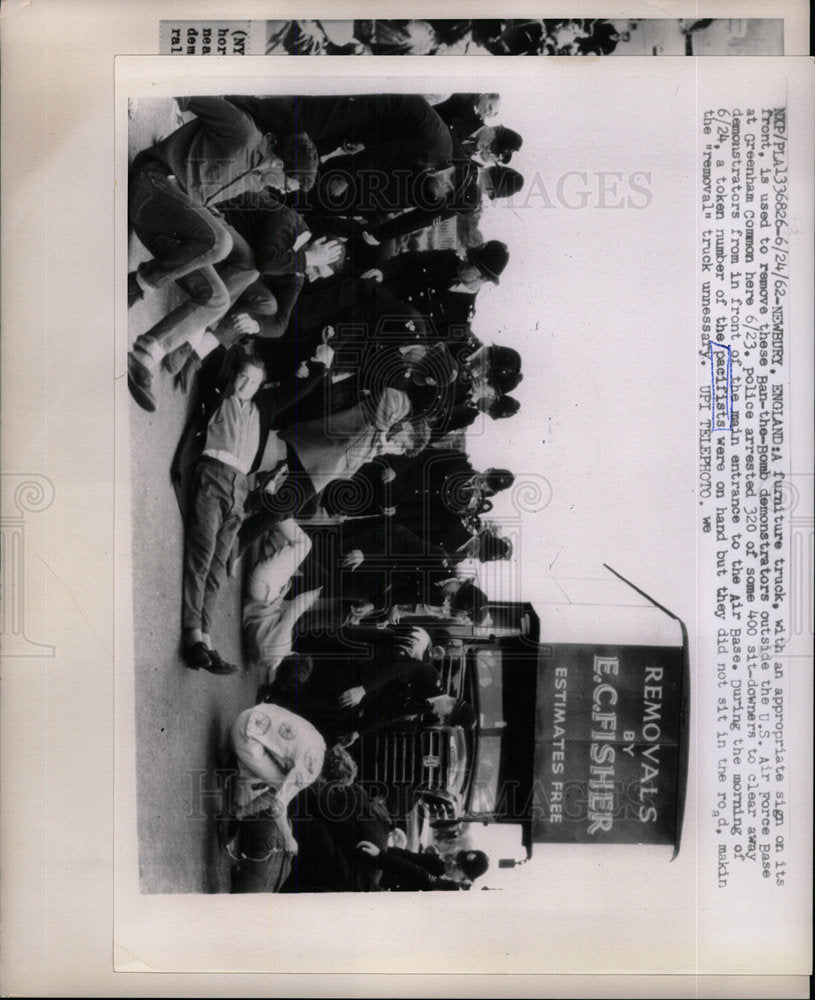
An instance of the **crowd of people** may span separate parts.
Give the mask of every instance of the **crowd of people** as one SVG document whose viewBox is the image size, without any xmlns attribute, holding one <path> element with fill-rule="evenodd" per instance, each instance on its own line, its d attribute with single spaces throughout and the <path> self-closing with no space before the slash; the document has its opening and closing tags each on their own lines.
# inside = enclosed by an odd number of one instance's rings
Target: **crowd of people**
<svg viewBox="0 0 815 1000">
<path fill-rule="evenodd" d="M 477 723 L 471 705 L 444 690 L 440 664 L 455 641 L 448 627 L 490 625 L 489 604 L 472 567 L 511 556 L 511 542 L 486 518 L 495 495 L 514 484 L 509 469 L 474 469 L 466 450 L 466 428 L 517 414 L 522 357 L 510 346 L 482 342 L 471 330 L 481 287 L 501 281 L 511 262 L 506 243 L 481 238 L 476 224 L 484 204 L 512 197 L 524 184 L 511 162 L 523 145 L 521 134 L 499 123 L 499 94 L 408 95 L 404 94 L 310 97 L 195 97 L 178 100 L 185 124 L 133 158 L 129 181 L 129 222 L 149 256 L 127 275 L 130 309 L 172 286 L 183 299 L 134 340 L 128 359 L 128 386 L 137 406 L 152 413 L 170 388 L 190 395 L 190 416 L 171 469 L 185 524 L 180 651 L 187 668 L 225 675 L 251 670 L 261 682 L 256 704 L 239 715 L 231 731 L 229 805 L 221 839 L 235 859 L 235 891 L 465 889 L 486 870 L 486 856 L 457 844 L 442 853 L 405 851 L 404 832 L 360 781 L 353 749 L 359 738 L 399 720 L 440 721 L 470 729 Z M 236 665 L 218 653 L 216 598 L 230 574 L 242 585 L 244 658 Z M 373 636 L 373 656 L 354 655 L 355 635 Z M 443 248 L 432 243 L 441 228 L 453 236 Z M 353 803 L 348 809 L 326 808 L 327 801 Z"/>
<path fill-rule="evenodd" d="M 606 18 L 588 19 L 440 19 L 271 22 L 266 53 L 284 52 L 294 55 L 421 55 L 452 54 L 530 55 L 607 55 L 613 53 L 619 42 L 629 40 L 630 32 L 619 28 Z"/>
</svg>

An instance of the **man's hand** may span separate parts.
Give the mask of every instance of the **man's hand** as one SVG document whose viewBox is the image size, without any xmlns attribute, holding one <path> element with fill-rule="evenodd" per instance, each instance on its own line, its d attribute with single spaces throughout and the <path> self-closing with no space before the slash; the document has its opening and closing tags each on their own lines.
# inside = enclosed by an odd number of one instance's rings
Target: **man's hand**
<svg viewBox="0 0 815 1000">
<path fill-rule="evenodd" d="M 363 143 L 347 140 L 342 143 L 342 148 L 346 154 L 355 154 L 363 151 L 365 147 Z"/>
<path fill-rule="evenodd" d="M 284 463 L 266 483 L 263 488 L 265 492 L 272 494 L 276 493 L 287 477 L 289 472 L 287 463 Z"/>
<path fill-rule="evenodd" d="M 396 473 L 393 468 L 388 466 L 383 469 L 381 475 L 381 480 L 383 484 L 387 484 L 393 481 L 396 477 Z"/>
<path fill-rule="evenodd" d="M 316 588 L 316 589 L 300 593 L 293 599 L 292 603 L 295 613 L 298 617 L 311 608 L 311 607 L 319 597 L 322 588 Z"/>
<path fill-rule="evenodd" d="M 360 704 L 366 693 L 364 686 L 357 686 L 344 691 L 338 698 L 338 703 L 341 708 L 350 708 Z"/>
<path fill-rule="evenodd" d="M 327 237 L 321 237 L 310 244 L 305 253 L 307 266 L 320 267 L 324 267 L 335 263 L 340 257 L 342 253 L 342 244 L 336 240 L 327 241 Z"/>
<path fill-rule="evenodd" d="M 391 608 L 385 621 L 379 622 L 377 623 L 377 627 L 382 629 L 386 628 L 390 625 L 398 625 L 401 620 L 401 613 L 398 606 L 394 604 Z"/>
<path fill-rule="evenodd" d="M 381 853 L 379 847 L 369 841 L 361 841 L 356 846 L 357 850 L 370 856 L 375 857 Z"/>
<path fill-rule="evenodd" d="M 264 812 L 270 812 L 277 818 L 280 808 L 280 804 L 276 796 L 276 790 L 272 788 L 264 783 L 258 783 L 258 787 L 252 786 L 257 790 L 261 789 L 260 794 L 255 797 L 246 811 L 250 815 L 257 815 Z"/>
<path fill-rule="evenodd" d="M 364 553 L 359 549 L 353 549 L 343 557 L 340 563 L 341 568 L 353 571 L 363 563 L 364 559 Z"/>
<path fill-rule="evenodd" d="M 361 279 L 372 279 L 380 283 L 383 281 L 383 272 L 379 269 L 370 269 L 361 274 Z"/>
<path fill-rule="evenodd" d="M 333 361 L 334 353 L 333 349 L 326 343 L 320 343 L 317 347 L 311 360 L 324 365 L 326 369 L 330 369 L 331 365 Z"/>
<path fill-rule="evenodd" d="M 240 334 L 249 336 L 256 335 L 260 330 L 260 325 L 258 321 L 246 313 L 238 313 L 232 317 L 231 323 L 234 330 Z"/>
</svg>

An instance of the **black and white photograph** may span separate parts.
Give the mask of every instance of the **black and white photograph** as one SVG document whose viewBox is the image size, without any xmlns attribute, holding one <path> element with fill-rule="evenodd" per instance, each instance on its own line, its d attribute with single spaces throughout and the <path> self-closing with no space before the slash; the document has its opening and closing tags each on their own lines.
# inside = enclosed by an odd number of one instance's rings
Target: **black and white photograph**
<svg viewBox="0 0 815 1000">
<path fill-rule="evenodd" d="M 304 56 L 393 55 L 544 56 L 711 56 L 782 55 L 785 51 L 785 17 L 704 17 L 698 9 L 693 17 L 647 18 L 570 17 L 551 19 L 471 19 L 341 20 L 337 19 L 256 21 L 161 21 L 161 52 L 176 55 L 289 55 Z"/>
<path fill-rule="evenodd" d="M 680 844 L 687 773 L 689 674 L 687 630 L 679 617 L 598 560 L 596 581 L 548 580 L 562 591 L 555 623 L 540 605 L 553 597 L 529 581 L 530 548 L 554 567 L 565 546 L 546 536 L 547 509 L 557 504 L 546 460 L 572 416 L 535 400 L 553 391 L 542 366 L 559 341 L 555 325 L 528 291 L 530 222 L 542 156 L 540 137 L 511 128 L 513 104 L 499 93 L 457 92 L 448 95 L 394 94 L 192 97 L 130 105 L 128 317 L 136 335 L 128 356 L 134 493 L 153 500 L 133 509 L 140 863 L 144 891 L 299 892 L 511 888 L 538 843 Z M 643 213 L 653 198 L 650 173 L 632 171 L 622 198 Z M 180 726 L 173 721 L 176 701 L 201 703 L 201 716 Z M 560 185 L 566 206 L 610 193 Z M 627 754 L 615 767 L 617 729 L 631 731 Z M 152 763 L 158 752 L 177 763 L 159 782 Z"/>
<path fill-rule="evenodd" d="M 513 56 L 538 55 L 554 56 L 587 55 L 742 55 L 783 54 L 783 19 L 693 18 L 611 20 L 604 18 L 429 20 L 294 21 L 269 23 L 266 54 L 282 51 L 294 55 L 331 54 L 411 55 L 458 54 Z"/>
<path fill-rule="evenodd" d="M 435 21 L 420 7 L 218 5 L 211 1 L 34 0 L 2 4 L 2 616 L 2 983 L 8 995 L 598 996 L 802 997 L 811 966 L 812 720 L 813 82 L 800 5 L 679 4 L 668 11 L 569 4 L 493 21 L 483 3 L 449 5 Z"/>
<path fill-rule="evenodd" d="M 210 77 L 201 59 L 200 86 L 162 97 L 130 80 L 122 89 L 120 139 L 127 142 L 126 264 L 129 486 L 135 820 L 138 893 L 150 910 L 167 894 L 296 896 L 284 912 L 307 927 L 313 894 L 341 920 L 356 892 L 376 894 L 380 934 L 406 915 L 410 892 L 466 892 L 458 908 L 500 913 L 528 969 L 573 967 L 557 944 L 533 957 L 524 907 L 555 920 L 571 891 L 627 915 L 607 939 L 624 964 L 635 957 L 644 917 L 670 927 L 679 967 L 701 948 L 694 878 L 700 850 L 716 855 L 725 887 L 733 864 L 747 861 L 733 891 L 746 899 L 795 855 L 787 804 L 786 740 L 759 722 L 759 692 L 786 720 L 797 681 L 782 659 L 790 621 L 780 612 L 800 569 L 769 554 L 785 544 L 782 514 L 771 538 L 769 517 L 793 496 L 787 439 L 779 430 L 772 453 L 758 446 L 772 432 L 754 401 L 734 417 L 740 398 L 774 399 L 780 428 L 789 360 L 785 227 L 787 163 L 785 89 L 770 73 L 761 107 L 747 111 L 719 67 L 708 72 L 716 103 L 702 109 L 696 68 L 640 71 L 519 68 L 474 76 L 462 60 L 430 89 L 410 72 L 380 81 L 355 74 L 350 61 L 320 61 L 318 78 L 281 70 L 273 88 L 255 77 Z M 740 758 L 750 740 L 752 812 L 774 808 L 778 857 L 763 861 L 743 821 L 743 773 L 720 764 L 718 789 L 699 780 L 711 738 Z M 436 932 L 450 903 L 423 903 L 425 960 L 443 962 Z M 729 493 L 715 471 L 744 474 Z M 782 221 L 764 237 L 759 212 Z M 748 550 L 736 527 L 750 514 Z M 291 961 L 308 961 L 297 935 Z M 713 645 L 716 669 L 699 670 Z M 742 217 L 736 194 L 750 183 Z M 340 960 L 329 946 L 317 966 Z M 466 947 L 463 925 L 449 947 Z"/>
</svg>

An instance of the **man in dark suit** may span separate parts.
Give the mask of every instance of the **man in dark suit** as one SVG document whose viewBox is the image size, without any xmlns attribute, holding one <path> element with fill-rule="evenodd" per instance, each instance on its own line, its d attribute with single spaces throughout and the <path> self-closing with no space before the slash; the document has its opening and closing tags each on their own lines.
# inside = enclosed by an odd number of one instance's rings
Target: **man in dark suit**
<svg viewBox="0 0 815 1000">
<path fill-rule="evenodd" d="M 274 682 L 259 689 L 258 700 L 280 705 L 310 721 L 330 743 L 354 732 L 363 732 L 375 729 L 401 714 L 405 708 L 442 694 L 441 679 L 436 667 L 406 654 L 413 648 L 388 641 L 382 636 L 376 659 L 344 656 L 334 640 L 334 655 L 331 659 L 292 655 L 279 664 Z"/>
<path fill-rule="evenodd" d="M 298 852 L 292 859 L 291 874 L 281 888 L 281 892 L 375 891 L 379 888 L 380 873 L 376 866 L 367 863 L 354 849 L 360 840 L 370 841 L 383 850 L 387 848 L 393 822 L 383 801 L 370 795 L 362 785 L 356 782 L 347 786 L 317 781 L 298 795 L 292 803 L 291 812 L 292 832 L 298 844 Z"/>
<path fill-rule="evenodd" d="M 456 159 L 452 166 L 438 173 L 436 180 L 444 186 L 441 194 L 423 194 L 416 199 L 418 203 L 384 220 L 373 219 L 370 223 L 371 231 L 379 241 L 406 235 L 455 217 L 463 217 L 477 213 L 485 197 L 490 201 L 510 197 L 520 191 L 524 182 L 523 175 L 511 168 L 497 163 L 483 168 L 465 154 L 463 159 Z"/>
<path fill-rule="evenodd" d="M 462 258 L 453 250 L 411 251 L 396 255 L 382 264 L 383 285 L 398 299 L 416 308 L 422 315 L 437 319 L 448 317 L 453 313 L 470 312 L 478 290 L 487 280 L 497 284 L 509 260 L 509 253 L 505 244 L 494 240 L 467 249 Z"/>
<path fill-rule="evenodd" d="M 449 131 L 437 113 L 422 96 L 408 94 L 373 94 L 356 96 L 252 97 L 229 97 L 230 101 L 250 115 L 259 127 L 279 137 L 297 132 L 307 132 L 322 157 L 341 148 L 348 153 L 355 153 L 352 169 L 368 168 L 389 171 L 397 168 L 413 171 L 435 169 L 448 163 L 452 155 L 452 141 Z"/>
<path fill-rule="evenodd" d="M 497 114 L 500 107 L 500 94 L 454 93 L 443 102 L 434 106 L 436 112 L 448 126 L 453 137 L 460 142 L 469 138 L 485 124 L 485 120 Z"/>
</svg>

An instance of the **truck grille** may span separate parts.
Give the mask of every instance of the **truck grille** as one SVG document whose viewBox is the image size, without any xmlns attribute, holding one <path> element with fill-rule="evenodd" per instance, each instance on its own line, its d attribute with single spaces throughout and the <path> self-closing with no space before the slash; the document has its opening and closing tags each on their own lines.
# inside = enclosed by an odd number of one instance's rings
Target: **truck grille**
<svg viewBox="0 0 815 1000">
<path fill-rule="evenodd" d="M 405 785 L 415 788 L 444 790 L 447 786 L 449 751 L 445 732 L 440 730 L 426 730 L 418 732 L 405 732 L 381 733 L 376 737 L 375 758 L 375 780 L 391 785 Z"/>
</svg>

